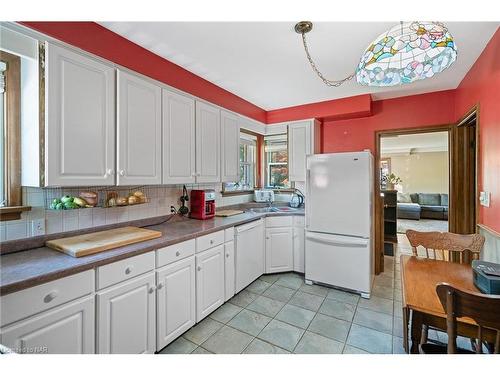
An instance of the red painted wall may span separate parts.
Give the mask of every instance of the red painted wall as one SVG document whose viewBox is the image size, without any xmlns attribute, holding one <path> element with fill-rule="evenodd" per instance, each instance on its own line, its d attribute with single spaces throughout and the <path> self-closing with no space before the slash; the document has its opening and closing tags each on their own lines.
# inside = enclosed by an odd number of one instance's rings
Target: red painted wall
<svg viewBox="0 0 500 375">
<path fill-rule="evenodd" d="M 454 102 L 454 90 L 437 92 L 372 102 L 372 116 L 363 118 L 332 121 L 324 121 L 322 128 L 322 152 L 326 153 L 335 152 L 360 151 L 368 148 L 374 153 L 375 145 L 375 131 L 380 130 L 395 129 L 428 126 L 435 126 L 452 123 L 455 119 Z"/>
<path fill-rule="evenodd" d="M 370 93 L 356 96 L 296 106 L 267 111 L 267 122 L 268 124 L 312 118 L 316 118 L 324 120 L 328 120 L 365 117 L 371 115 L 371 107 L 372 101 Z"/>
<path fill-rule="evenodd" d="M 473 66 L 464 78 L 456 90 L 455 116 L 457 120 L 467 113 L 474 105 L 479 104 L 479 129 L 480 133 L 479 148 L 479 170 L 478 183 L 480 191 L 487 191 L 491 192 L 490 207 L 480 206 L 479 217 L 479 222 L 500 233 L 500 27 Z"/>
<path fill-rule="evenodd" d="M 101 57 L 162 82 L 215 104 L 259 121 L 266 123 L 266 111 L 259 107 L 165 59 L 149 51 L 94 22 L 21 22 L 21 24 Z"/>
</svg>

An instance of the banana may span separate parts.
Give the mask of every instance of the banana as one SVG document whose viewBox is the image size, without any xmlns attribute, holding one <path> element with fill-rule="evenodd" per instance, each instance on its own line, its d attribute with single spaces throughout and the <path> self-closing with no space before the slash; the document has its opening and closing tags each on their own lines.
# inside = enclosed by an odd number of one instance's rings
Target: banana
<svg viewBox="0 0 500 375">
<path fill-rule="evenodd" d="M 77 204 L 77 205 L 81 207 L 85 207 L 87 204 L 87 203 L 84 199 L 77 197 L 76 196 L 73 200 L 73 202 Z"/>
</svg>

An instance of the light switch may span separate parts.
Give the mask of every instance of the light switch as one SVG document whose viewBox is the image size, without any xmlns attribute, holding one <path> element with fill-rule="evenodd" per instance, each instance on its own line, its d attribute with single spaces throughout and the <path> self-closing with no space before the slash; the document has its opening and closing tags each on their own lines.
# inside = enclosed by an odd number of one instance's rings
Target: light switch
<svg viewBox="0 0 500 375">
<path fill-rule="evenodd" d="M 488 192 L 483 191 L 481 192 L 480 193 L 479 200 L 481 205 L 487 207 L 491 206 L 490 205 L 490 193 Z"/>
</svg>

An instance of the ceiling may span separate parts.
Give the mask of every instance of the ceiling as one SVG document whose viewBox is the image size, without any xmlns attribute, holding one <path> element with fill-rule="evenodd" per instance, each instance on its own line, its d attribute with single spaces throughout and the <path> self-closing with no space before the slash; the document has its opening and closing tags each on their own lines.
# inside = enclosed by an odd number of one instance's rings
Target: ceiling
<svg viewBox="0 0 500 375">
<path fill-rule="evenodd" d="M 375 100 L 456 88 L 482 51 L 500 24 L 496 22 L 451 22 L 446 23 L 458 46 L 458 59 L 450 68 L 432 78 L 407 85 L 388 88 L 367 87 L 359 85 L 353 80 L 337 88 L 326 86 L 312 71 L 305 56 L 300 35 L 296 34 L 293 29 L 295 22 L 99 22 L 105 27 L 266 110 L 274 109 L 370 93 Z M 376 37 L 398 22 L 321 22 L 314 24 L 313 30 L 307 35 L 310 51 L 320 70 L 327 79 L 341 79 L 353 72 L 364 50 Z"/>
<path fill-rule="evenodd" d="M 386 156 L 392 154 L 410 154 L 426 152 L 442 152 L 448 150 L 448 132 L 445 131 L 441 132 L 434 132 L 413 134 L 409 134 L 381 137 L 381 155 Z"/>
</svg>

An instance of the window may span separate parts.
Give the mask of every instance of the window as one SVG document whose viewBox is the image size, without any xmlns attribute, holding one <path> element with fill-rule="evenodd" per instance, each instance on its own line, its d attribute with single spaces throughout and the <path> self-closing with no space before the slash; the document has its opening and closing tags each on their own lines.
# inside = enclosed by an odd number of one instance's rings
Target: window
<svg viewBox="0 0 500 375">
<path fill-rule="evenodd" d="M 20 125 L 21 61 L 20 57 L 0 50 L 0 167 L 0 221 L 19 219 L 21 212 L 30 209 L 27 207 L 18 207 L 21 205 L 20 166 Z"/>
<path fill-rule="evenodd" d="M 288 158 L 287 137 L 286 133 L 281 135 L 276 135 L 264 137 L 265 168 L 266 168 L 265 174 L 266 178 L 265 181 L 266 187 L 274 189 L 282 189 L 291 188 L 291 184 L 289 180 L 288 171 Z"/>
<path fill-rule="evenodd" d="M 224 183 L 224 191 L 252 191 L 256 185 L 256 165 L 257 143 L 257 137 L 243 132 L 241 132 L 240 135 L 239 158 L 240 168 L 240 180 L 236 182 Z"/>
</svg>

